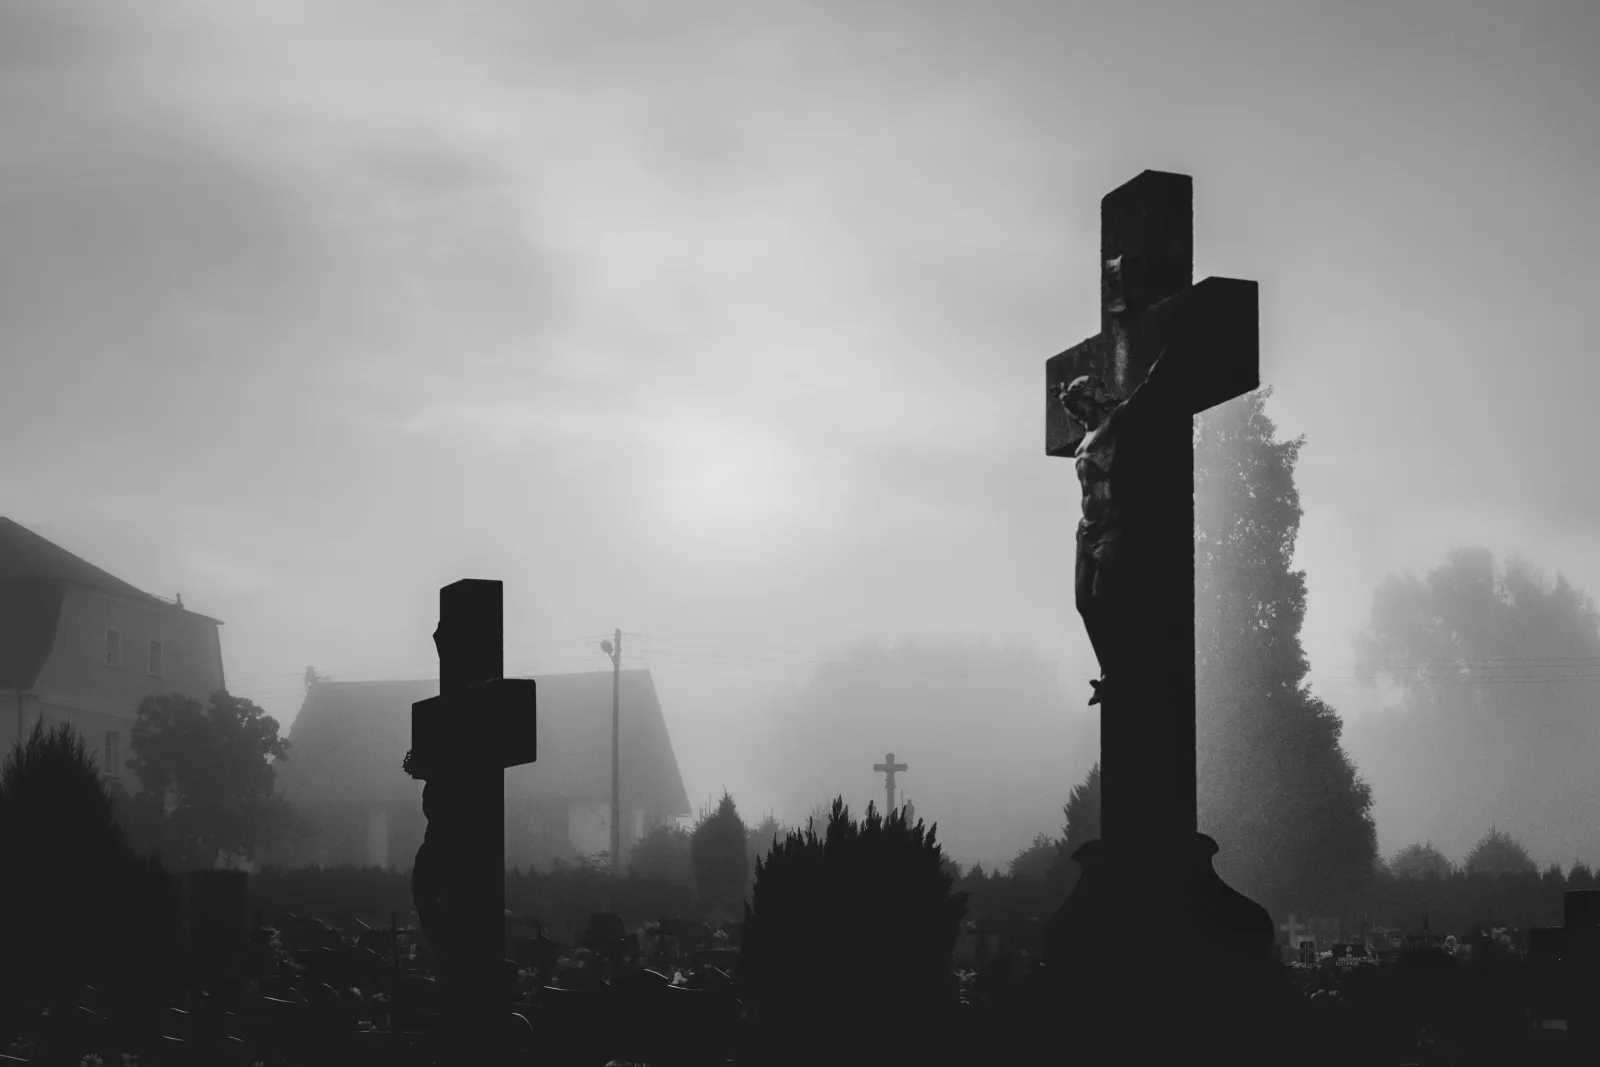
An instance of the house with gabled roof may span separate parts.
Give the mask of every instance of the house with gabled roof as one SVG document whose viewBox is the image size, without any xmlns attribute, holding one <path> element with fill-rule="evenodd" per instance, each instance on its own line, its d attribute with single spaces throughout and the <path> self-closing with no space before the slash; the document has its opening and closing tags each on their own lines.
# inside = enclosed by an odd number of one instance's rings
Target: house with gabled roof
<svg viewBox="0 0 1600 1067">
<path fill-rule="evenodd" d="M 107 773 L 135 792 L 139 785 L 127 767 L 129 737 L 139 703 L 147 696 L 177 692 L 204 702 L 225 685 L 218 620 L 185 608 L 180 596 L 172 601 L 144 592 L 9 519 L 0 516 L 0 747 L 8 748 L 40 719 L 48 726 L 68 721 L 79 730 Z"/>
<path fill-rule="evenodd" d="M 316 828 L 313 836 L 264 852 L 261 861 L 289 866 L 373 865 L 404 870 L 411 866 L 425 827 L 421 806 L 422 785 L 401 770 L 410 742 L 411 704 L 438 695 L 438 680 L 343 682 L 314 679 L 288 733 L 288 759 L 275 764 L 279 788 L 296 811 Z M 537 762 L 505 771 L 507 867 L 545 867 L 555 859 L 574 859 L 610 849 L 612 671 L 537 676 Z M 654 825 L 672 822 L 692 812 L 649 670 L 620 671 L 619 724 L 619 770 L 623 855 Z"/>
</svg>

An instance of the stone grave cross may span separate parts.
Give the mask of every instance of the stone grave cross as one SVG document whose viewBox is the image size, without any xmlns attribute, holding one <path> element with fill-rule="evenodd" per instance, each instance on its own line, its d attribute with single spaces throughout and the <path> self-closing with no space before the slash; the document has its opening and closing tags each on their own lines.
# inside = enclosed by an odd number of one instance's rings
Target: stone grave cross
<svg viewBox="0 0 1600 1067">
<path fill-rule="evenodd" d="M 1096 685 L 1101 720 L 1102 840 L 1109 849 L 1163 847 L 1156 842 L 1191 839 L 1198 832 L 1196 806 L 1193 442 L 1193 415 L 1259 387 L 1257 285 L 1250 281 L 1211 277 L 1193 285 L 1193 182 L 1187 175 L 1147 170 L 1101 199 L 1101 333 L 1047 360 L 1046 453 L 1076 458 L 1086 508 L 1077 543 L 1076 600 L 1103 672 Z"/>
<path fill-rule="evenodd" d="M 536 689 L 534 680 L 503 678 L 503 584 L 497 581 L 467 579 L 440 589 L 440 621 L 434 637 L 440 659 L 440 694 L 412 705 L 412 748 L 406 759 L 406 771 L 424 781 L 423 806 L 428 825 L 413 871 L 413 890 L 424 932 L 440 965 L 461 1063 L 509 1065 L 510 1014 L 505 967 L 504 770 L 536 761 Z"/>
<path fill-rule="evenodd" d="M 895 781 L 895 773 L 909 770 L 905 763 L 896 763 L 893 752 L 886 754 L 884 763 L 874 764 L 873 771 L 886 774 L 886 805 L 883 816 L 887 819 L 889 813 L 894 809 Z"/>
</svg>

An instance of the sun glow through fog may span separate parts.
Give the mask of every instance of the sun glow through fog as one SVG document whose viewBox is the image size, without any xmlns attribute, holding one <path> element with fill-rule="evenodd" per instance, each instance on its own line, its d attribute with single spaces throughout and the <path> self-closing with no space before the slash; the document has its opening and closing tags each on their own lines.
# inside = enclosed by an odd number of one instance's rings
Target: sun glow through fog
<svg viewBox="0 0 1600 1067">
<path fill-rule="evenodd" d="M 780 537 L 805 520 L 805 503 L 815 497 L 820 482 L 807 468 L 803 455 L 768 432 L 725 424 L 683 420 L 667 429 L 659 446 L 659 465 L 651 487 L 655 512 L 668 536 L 706 552 L 722 552 Z"/>
</svg>

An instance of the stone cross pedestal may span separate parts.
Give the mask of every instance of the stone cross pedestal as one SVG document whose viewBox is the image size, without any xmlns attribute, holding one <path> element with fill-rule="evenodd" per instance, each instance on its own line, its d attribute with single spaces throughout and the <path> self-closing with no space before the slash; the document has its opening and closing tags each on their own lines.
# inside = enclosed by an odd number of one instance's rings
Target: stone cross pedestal
<svg viewBox="0 0 1600 1067">
<path fill-rule="evenodd" d="M 1214 277 L 1193 285 L 1193 183 L 1186 175 L 1147 171 L 1105 196 L 1101 205 L 1101 332 L 1047 361 L 1046 454 L 1075 457 L 1085 500 L 1077 547 L 1077 604 L 1103 670 L 1097 693 L 1101 720 L 1102 838 L 1083 845 L 1073 856 L 1084 872 L 1071 896 L 1044 928 L 1041 941 L 1047 971 L 1061 979 L 1065 971 L 1095 989 L 1116 990 L 1112 972 L 1145 966 L 1167 947 L 1139 944 L 1149 913 L 1160 913 L 1185 954 L 1265 965 L 1274 954 L 1275 928 L 1266 911 L 1222 883 L 1210 864 L 1218 846 L 1197 829 L 1193 452 L 1193 415 L 1259 386 L 1257 288 L 1254 282 Z"/>
<path fill-rule="evenodd" d="M 534 680 L 503 679 L 503 586 L 499 581 L 463 580 L 440 589 L 440 623 L 434 636 L 440 659 L 440 695 L 412 705 L 412 748 L 406 759 L 406 771 L 425 781 L 423 807 L 429 825 L 413 870 L 413 892 L 421 923 L 443 976 L 458 1064 L 497 1065 L 510 1063 L 510 1016 L 505 967 L 504 769 L 536 760 L 536 696 Z"/>
</svg>

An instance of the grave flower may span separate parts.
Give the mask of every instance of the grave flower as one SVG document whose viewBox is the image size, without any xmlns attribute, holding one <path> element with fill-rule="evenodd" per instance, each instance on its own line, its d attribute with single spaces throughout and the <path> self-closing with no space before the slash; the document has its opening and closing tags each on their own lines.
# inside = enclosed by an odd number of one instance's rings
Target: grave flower
<svg viewBox="0 0 1600 1067">
<path fill-rule="evenodd" d="M 78 1067 L 104 1067 L 103 1059 L 97 1054 L 91 1053 L 83 1056 L 79 1062 Z"/>
</svg>

